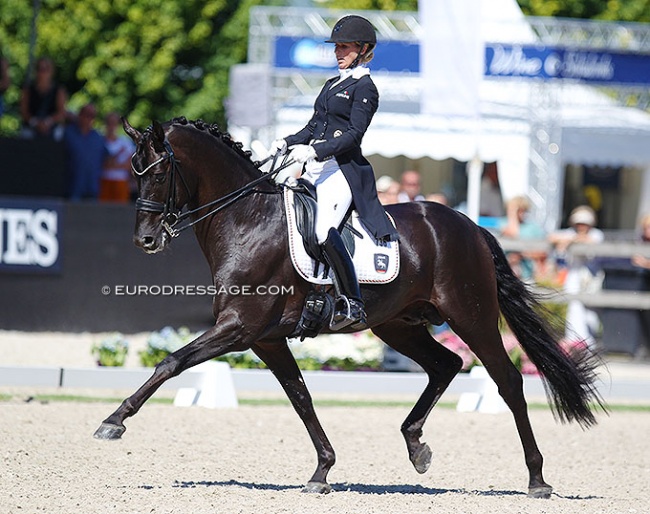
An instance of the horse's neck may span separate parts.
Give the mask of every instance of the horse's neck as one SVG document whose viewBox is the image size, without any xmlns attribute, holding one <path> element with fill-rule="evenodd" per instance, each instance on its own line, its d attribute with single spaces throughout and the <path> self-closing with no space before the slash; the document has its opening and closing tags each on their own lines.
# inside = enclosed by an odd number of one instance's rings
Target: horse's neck
<svg viewBox="0 0 650 514">
<path fill-rule="evenodd" d="M 282 197 L 274 192 L 272 186 L 267 182 L 263 182 L 252 192 L 219 211 L 213 216 L 209 216 L 203 221 L 198 223 L 195 231 L 197 239 L 207 259 L 213 272 L 222 265 L 223 261 L 232 258 L 236 254 L 241 258 L 251 251 L 252 245 L 257 247 L 261 240 L 273 244 L 286 238 L 286 231 L 283 226 L 284 220 Z M 209 178 L 209 182 L 199 183 L 194 209 L 213 201 L 245 186 L 260 176 L 246 173 L 245 180 L 232 181 L 228 185 L 224 185 L 215 174 Z M 195 219 L 209 212 L 211 207 L 198 212 Z M 218 195 L 209 191 L 219 191 Z M 220 187 L 215 187 L 218 181 Z"/>
</svg>

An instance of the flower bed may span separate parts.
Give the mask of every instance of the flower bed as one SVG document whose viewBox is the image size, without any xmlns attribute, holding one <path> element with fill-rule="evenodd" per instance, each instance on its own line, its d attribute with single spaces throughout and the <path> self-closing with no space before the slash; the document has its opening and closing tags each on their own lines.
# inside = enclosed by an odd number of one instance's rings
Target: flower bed
<svg viewBox="0 0 650 514">
<path fill-rule="evenodd" d="M 290 340 L 290 348 L 301 370 L 374 371 L 382 371 L 384 343 L 368 330 L 354 334 L 325 334 L 301 342 L 296 339 Z M 177 330 L 171 327 L 166 327 L 158 332 L 152 332 L 147 340 L 147 348 L 139 353 L 141 366 L 153 367 L 171 353 L 193 340 L 199 334 L 194 334 L 186 327 L 182 327 Z M 123 366 L 128 350 L 128 343 L 121 334 L 112 334 L 92 349 L 99 365 L 110 366 Z M 459 336 L 449 329 L 434 336 L 439 342 L 462 358 L 463 362 L 462 372 L 467 372 L 473 367 L 481 364 L 479 360 Z M 502 335 L 504 346 L 515 366 L 524 374 L 537 375 L 538 371 L 521 347 L 513 334 L 507 332 Z M 265 364 L 250 350 L 243 352 L 233 352 L 218 358 L 218 360 L 227 362 L 231 367 L 248 369 L 265 368 Z M 584 343 L 564 340 L 560 343 L 568 354 L 584 347 Z"/>
</svg>

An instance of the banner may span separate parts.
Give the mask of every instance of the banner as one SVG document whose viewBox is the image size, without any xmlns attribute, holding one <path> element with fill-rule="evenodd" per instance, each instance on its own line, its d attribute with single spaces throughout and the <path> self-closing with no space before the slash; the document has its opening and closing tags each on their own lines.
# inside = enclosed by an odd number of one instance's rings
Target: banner
<svg viewBox="0 0 650 514">
<path fill-rule="evenodd" d="M 591 83 L 616 84 L 650 84 L 650 55 L 602 51 L 575 50 L 566 48 L 535 45 L 487 44 L 485 52 L 485 77 L 516 77 L 547 80 L 554 79 L 568 79 Z"/>
<path fill-rule="evenodd" d="M 274 41 L 274 67 L 278 68 L 310 70 L 318 71 L 327 70 L 337 71 L 337 66 L 333 44 L 307 37 L 299 37 L 279 36 Z M 375 55 L 369 66 L 373 72 L 380 71 L 399 73 L 419 73 L 420 48 L 417 42 L 393 40 L 391 41 L 379 41 L 375 51 Z"/>
<path fill-rule="evenodd" d="M 17 200 L 5 198 L 0 198 L 0 272 L 22 272 L 57 273 L 61 271 L 61 234 L 63 206 L 61 202 L 38 200 Z"/>
</svg>

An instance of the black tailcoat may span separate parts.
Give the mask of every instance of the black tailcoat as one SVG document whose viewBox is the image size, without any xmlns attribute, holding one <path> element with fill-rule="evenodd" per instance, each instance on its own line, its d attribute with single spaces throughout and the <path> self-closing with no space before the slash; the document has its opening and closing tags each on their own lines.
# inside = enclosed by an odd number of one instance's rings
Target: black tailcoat
<svg viewBox="0 0 650 514">
<path fill-rule="evenodd" d="M 398 236 L 377 197 L 374 172 L 370 164 L 363 156 L 361 150 L 361 141 L 378 107 L 379 96 L 376 86 L 368 74 L 359 78 L 349 77 L 329 89 L 340 77 L 331 78 L 327 81 L 315 101 L 313 116 L 306 126 L 295 134 L 284 138 L 289 146 L 300 144 L 308 144 L 313 140 L 318 162 L 334 157 L 343 173 L 351 189 L 354 205 L 364 225 L 374 237 L 380 240 L 397 240 Z"/>
</svg>

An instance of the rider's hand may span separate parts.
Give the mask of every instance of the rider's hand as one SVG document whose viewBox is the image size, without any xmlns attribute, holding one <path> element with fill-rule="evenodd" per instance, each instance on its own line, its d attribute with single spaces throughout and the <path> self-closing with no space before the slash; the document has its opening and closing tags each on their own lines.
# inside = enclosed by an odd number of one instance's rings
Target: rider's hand
<svg viewBox="0 0 650 514">
<path fill-rule="evenodd" d="M 270 151 L 272 155 L 278 154 L 279 155 L 284 155 L 287 151 L 287 142 L 283 139 L 275 139 L 271 144 Z"/>
<path fill-rule="evenodd" d="M 312 159 L 316 159 L 316 152 L 313 146 L 309 145 L 294 145 L 292 148 L 291 156 L 296 162 L 300 163 L 304 163 Z"/>
</svg>

